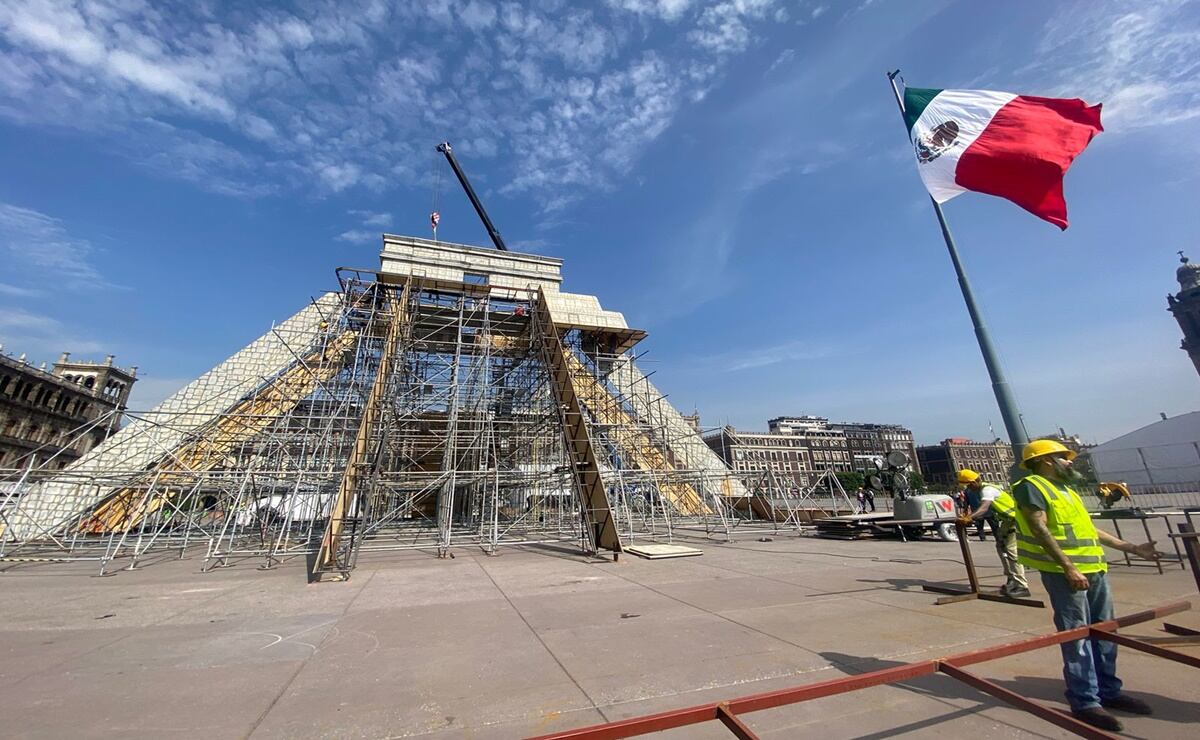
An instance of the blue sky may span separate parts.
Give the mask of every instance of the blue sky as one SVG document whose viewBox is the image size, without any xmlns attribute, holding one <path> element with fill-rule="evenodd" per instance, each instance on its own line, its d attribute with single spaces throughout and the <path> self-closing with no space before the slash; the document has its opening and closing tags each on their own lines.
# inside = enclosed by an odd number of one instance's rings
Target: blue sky
<svg viewBox="0 0 1200 740">
<path fill-rule="evenodd" d="M 141 366 L 134 406 L 153 404 L 333 286 L 336 265 L 375 266 L 381 231 L 428 235 L 428 212 L 438 203 L 441 239 L 487 245 L 487 237 L 433 145 L 449 138 L 511 248 L 564 257 L 567 291 L 590 293 L 650 333 L 644 364 L 678 408 L 701 410 L 705 424 L 763 428 L 769 416 L 804 413 L 907 424 L 924 441 L 1002 430 L 980 355 L 883 72 L 897 66 L 913 86 L 985 88 L 1103 102 L 1105 127 L 1066 178 L 1071 228 L 1064 233 L 1000 199 L 964 194 L 946 208 L 1031 433 L 1064 428 L 1100 442 L 1158 418 L 1200 408 L 1200 385 L 1165 306 L 1180 248 L 1200 257 L 1200 9 L 1196 3 L 785 2 L 772 0 L 611 0 L 588 3 L 459 1 L 262 3 L 0 0 L 0 340 L 8 351 L 51 362 L 61 350 Z"/>
</svg>

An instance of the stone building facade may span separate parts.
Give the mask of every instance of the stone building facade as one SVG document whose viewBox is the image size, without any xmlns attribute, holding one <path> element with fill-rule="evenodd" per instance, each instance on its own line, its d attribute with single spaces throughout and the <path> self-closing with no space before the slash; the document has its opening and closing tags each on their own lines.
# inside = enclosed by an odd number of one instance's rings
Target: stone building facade
<svg viewBox="0 0 1200 740">
<path fill-rule="evenodd" d="M 810 485 L 825 468 L 814 464 L 807 438 L 798 436 L 757 432 L 741 432 L 729 426 L 704 435 L 704 441 L 732 470 L 750 480 L 773 473 L 780 484 L 798 488 Z"/>
<path fill-rule="evenodd" d="M 705 442 L 736 472 L 749 474 L 773 472 L 778 480 L 795 482 L 796 486 L 809 486 L 823 471 L 848 472 L 866 469 L 872 458 L 882 456 L 895 449 L 903 451 L 913 462 L 913 470 L 917 469 L 917 459 L 911 431 L 897 425 L 845 422 L 832 423 L 825 417 L 809 416 L 775 417 L 768 421 L 768 432 L 742 432 L 728 426 L 705 435 Z"/>
<path fill-rule="evenodd" d="M 132 387 L 136 380 L 136 367 L 127 370 L 115 366 L 111 355 L 102 363 L 70 361 L 69 353 L 63 353 L 50 371 L 32 366 L 23 359 L 0 354 L 0 469 L 22 469 L 32 462 L 35 467 L 61 469 L 85 454 L 118 429 Z"/>
<path fill-rule="evenodd" d="M 911 470 L 920 472 L 920 466 L 912 431 L 900 425 L 885 424 L 843 422 L 830 424 L 831 428 L 842 431 L 845 435 L 850 456 L 856 470 L 862 470 L 871 465 L 871 461 L 878 458 L 886 458 L 889 453 L 897 450 L 904 453 L 910 461 Z"/>
<path fill-rule="evenodd" d="M 1178 323 L 1183 334 L 1181 348 L 1187 353 L 1198 373 L 1200 373 L 1200 264 L 1192 264 L 1183 252 L 1179 252 L 1182 265 L 1177 269 L 1176 278 L 1180 288 L 1179 292 L 1167 296 L 1168 308 Z"/>
<path fill-rule="evenodd" d="M 916 449 L 923 476 L 928 484 L 942 486 L 957 486 L 957 471 L 967 468 L 975 470 L 988 482 L 1007 483 L 1014 460 L 1011 444 L 998 439 L 990 442 L 979 442 L 964 438 L 948 438 L 937 444 L 921 446 Z"/>
<path fill-rule="evenodd" d="M 831 427 L 827 417 L 807 416 L 778 417 L 768 420 L 769 434 L 781 437 L 793 437 L 799 440 L 798 445 L 809 450 L 813 467 L 818 473 L 831 469 L 836 472 L 851 472 L 854 468 L 845 431 Z"/>
</svg>

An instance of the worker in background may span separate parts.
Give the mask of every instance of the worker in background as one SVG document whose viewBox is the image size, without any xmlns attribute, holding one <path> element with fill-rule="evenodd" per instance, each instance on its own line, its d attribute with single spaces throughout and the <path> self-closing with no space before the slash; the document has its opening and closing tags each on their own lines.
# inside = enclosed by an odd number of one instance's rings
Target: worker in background
<svg viewBox="0 0 1200 740">
<path fill-rule="evenodd" d="M 967 500 L 963 490 L 957 488 L 951 495 L 955 505 L 958 515 L 962 516 L 967 514 L 968 508 Z"/>
<path fill-rule="evenodd" d="M 980 510 L 983 506 L 982 494 L 983 490 L 983 485 L 974 486 L 966 485 L 964 477 L 961 470 L 958 476 L 958 484 L 964 487 L 962 491 L 965 500 L 964 514 L 970 516 L 971 512 Z M 985 525 L 991 526 L 990 518 L 972 518 L 980 541 L 986 541 Z M 993 491 L 998 494 L 998 489 Z M 993 526 L 993 536 L 995 531 Z"/>
<path fill-rule="evenodd" d="M 866 496 L 864 487 L 859 487 L 856 493 L 856 497 L 858 508 L 858 513 L 866 513 Z"/>
<path fill-rule="evenodd" d="M 1003 595 L 1014 597 L 1031 597 L 1023 566 L 1018 562 L 1017 541 L 1016 504 L 1011 494 L 997 486 L 984 482 L 978 472 L 970 469 L 962 469 L 957 476 L 958 483 L 968 491 L 975 491 L 975 496 L 982 502 L 963 516 L 963 523 L 967 525 L 973 522 L 988 521 L 993 533 L 996 548 L 1007 582 L 1000 590 Z"/>
<path fill-rule="evenodd" d="M 1076 454 L 1055 440 L 1040 439 L 1029 443 L 1023 450 L 1021 466 L 1030 473 L 1012 486 L 1012 494 L 1017 503 L 1018 559 L 1024 566 L 1038 570 L 1052 605 L 1055 625 L 1060 632 L 1113 618 L 1113 603 L 1108 580 L 1105 554 L 1102 545 L 1154 561 L 1160 558 L 1153 541 L 1140 545 L 1131 544 L 1096 528 L 1079 495 L 1071 488 L 1083 477 L 1071 467 Z M 1121 680 L 1116 675 L 1117 646 L 1110 642 L 1086 638 L 1061 644 L 1067 697 L 1074 717 L 1103 730 L 1122 731 L 1122 723 L 1105 709 L 1145 715 L 1151 714 L 1151 707 L 1141 700 L 1123 693 Z"/>
<path fill-rule="evenodd" d="M 869 487 L 864 486 L 861 490 L 863 491 L 864 501 L 863 513 L 866 513 L 866 506 L 869 505 L 872 513 L 876 512 L 875 497 L 875 492 Z"/>
</svg>

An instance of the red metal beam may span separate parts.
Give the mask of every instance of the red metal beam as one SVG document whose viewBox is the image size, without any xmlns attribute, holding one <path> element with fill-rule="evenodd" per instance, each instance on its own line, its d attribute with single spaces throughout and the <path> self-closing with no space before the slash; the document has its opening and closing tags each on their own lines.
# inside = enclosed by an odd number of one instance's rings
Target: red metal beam
<svg viewBox="0 0 1200 740">
<path fill-rule="evenodd" d="M 976 689 L 992 696 L 1082 737 L 1094 740 L 1116 740 L 1116 736 L 1107 733 L 1080 721 L 1069 715 L 1031 700 L 972 673 L 966 671 L 951 663 L 943 661 L 939 668 L 941 672 Z"/>
<path fill-rule="evenodd" d="M 740 740 L 759 740 L 759 737 L 734 714 L 730 712 L 727 704 L 722 703 L 717 706 L 717 718 Z"/>
<path fill-rule="evenodd" d="M 728 705 L 734 713 L 742 714 L 807 701 L 875 686 L 903 681 L 936 673 L 938 661 L 930 660 L 917 663 L 911 663 L 853 676 L 841 678 L 744 697 L 728 701 Z"/>
<path fill-rule="evenodd" d="M 1092 624 L 1091 628 L 1109 630 L 1132 625 L 1156 619 L 1189 610 L 1191 606 L 1190 601 L 1179 601 L 1162 605 L 1104 622 Z"/>
<path fill-rule="evenodd" d="M 1200 658 L 1182 653 L 1102 629 L 1091 628 L 1091 637 L 1112 642 L 1119 645 L 1144 652 L 1158 657 L 1176 661 L 1195 668 L 1200 668 Z"/>
<path fill-rule="evenodd" d="M 966 666 L 1079 639 L 1090 636 L 1090 629 L 1102 629 L 1109 630 L 1141 623 L 1164 617 L 1190 609 L 1190 602 L 1182 601 L 1164 605 L 1093 625 L 1039 636 L 1016 642 L 996 646 L 944 658 L 943 661 L 951 662 L 959 666 Z"/>
<path fill-rule="evenodd" d="M 1006 691 L 1000 687 L 963 671 L 961 666 L 984 662 L 1091 636 L 1092 630 L 1105 631 L 1101 639 L 1107 639 L 1113 629 L 1149 621 L 1190 609 L 1190 602 L 1179 601 L 1090 626 L 1043 635 L 980 650 L 957 654 L 934 660 L 905 664 L 867 673 L 733 699 L 726 702 L 717 702 L 539 736 L 532 740 L 613 740 L 677 728 L 718 719 L 728 724 L 722 715 L 733 716 L 825 697 L 880 685 L 900 682 L 939 672 L 958 671 L 954 677 L 974 685 L 973 680 L 985 683 L 990 688 L 976 687 L 1005 700 L 993 691 Z M 1135 649 L 1148 644 L 1133 640 Z M 1056 713 L 1072 722 L 1072 718 Z M 1106 734 L 1092 737 L 1111 737 Z"/>
<path fill-rule="evenodd" d="M 678 728 L 717 719 L 717 703 L 708 704 L 621 720 L 539 736 L 531 740 L 614 740 Z"/>
<path fill-rule="evenodd" d="M 1163 627 L 1165 631 L 1180 636 L 1200 636 L 1200 631 L 1195 630 L 1187 627 L 1170 623 L 1164 623 Z"/>
</svg>

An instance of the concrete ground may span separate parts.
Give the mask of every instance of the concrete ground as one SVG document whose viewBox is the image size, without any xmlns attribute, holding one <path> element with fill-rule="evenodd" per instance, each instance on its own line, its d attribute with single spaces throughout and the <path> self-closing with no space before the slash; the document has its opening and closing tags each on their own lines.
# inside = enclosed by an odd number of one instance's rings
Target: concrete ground
<svg viewBox="0 0 1200 740">
<path fill-rule="evenodd" d="M 529 548 L 490 557 L 465 549 L 443 562 L 423 553 L 364 556 L 349 582 L 306 585 L 300 560 L 266 572 L 247 562 L 201 574 L 198 559 L 167 561 L 101 579 L 92 564 L 10 565 L 0 576 L 0 680 L 6 709 L 0 722 L 3 737 L 328 737 L 515 738 L 751 694 L 982 647 L 1052 630 L 1050 611 L 977 601 L 936 607 L 921 582 L 965 580 L 956 543 L 830 540 L 768 533 L 769 542 L 750 532 L 730 544 L 695 540 L 702 557 L 649 561 L 626 555 L 617 563 L 586 560 L 571 552 Z M 1056 728 L 944 677 L 930 677 L 743 716 L 764 737 L 783 738 L 820 733 L 823 739 L 894 737 L 1066 737 Z M 1156 716 L 1126 720 L 1130 737 L 1197 737 L 1200 703 L 1196 669 L 1122 649 L 1120 667 L 1128 690 L 1152 703 Z M 1173 565 L 1162 576 L 1153 568 L 1114 566 L 1111 574 L 1120 615 L 1185 597 L 1200 605 L 1192 575 Z M 1062 707 L 1061 663 L 1052 648 L 973 667 L 975 671 L 1031 698 Z M 976 541 L 971 546 L 987 583 L 1000 584 L 993 545 Z M 664 733 L 679 738 L 732 737 L 717 723 Z M 1164 636 L 1159 621 L 1126 629 L 1133 636 Z M 1200 629 L 1200 610 L 1171 617 L 1173 622 Z"/>
</svg>

